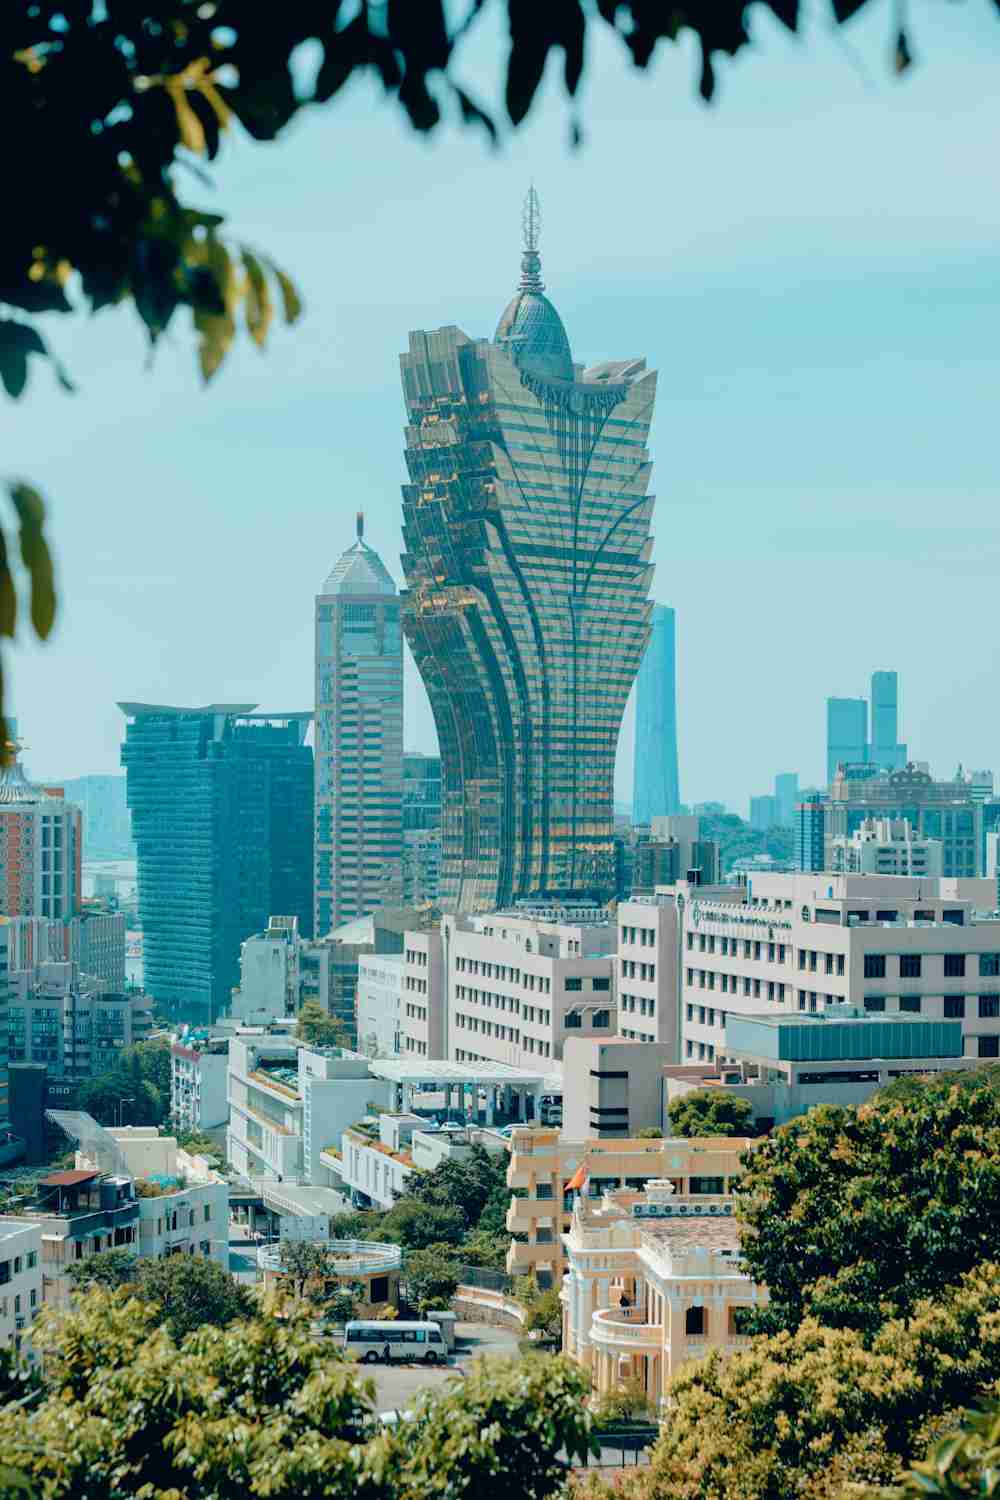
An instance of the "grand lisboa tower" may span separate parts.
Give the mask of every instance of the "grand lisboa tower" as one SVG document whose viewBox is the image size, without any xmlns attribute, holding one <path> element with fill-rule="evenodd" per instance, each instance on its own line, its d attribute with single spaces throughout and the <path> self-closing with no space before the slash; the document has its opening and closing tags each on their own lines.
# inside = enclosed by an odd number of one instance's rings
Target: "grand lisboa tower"
<svg viewBox="0 0 1000 1500">
<path fill-rule="evenodd" d="M 442 834 L 440 904 L 445 911 L 485 911 L 525 904 L 604 902 L 614 893 L 613 786 L 616 747 L 624 708 L 649 635 L 651 562 L 648 436 L 657 379 L 640 358 L 576 365 L 562 319 L 544 292 L 539 251 L 540 208 L 533 188 L 525 202 L 520 285 L 502 313 L 492 340 L 471 338 L 455 326 L 412 332 L 400 365 L 407 412 L 406 457 L 409 481 L 403 488 L 403 627 L 430 699 L 442 756 Z"/>
</svg>

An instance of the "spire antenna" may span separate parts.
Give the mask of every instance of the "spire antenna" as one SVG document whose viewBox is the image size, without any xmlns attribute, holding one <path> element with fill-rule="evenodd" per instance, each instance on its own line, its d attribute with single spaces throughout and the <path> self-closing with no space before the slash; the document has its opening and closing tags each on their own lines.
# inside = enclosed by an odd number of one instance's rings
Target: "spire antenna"
<svg viewBox="0 0 1000 1500">
<path fill-rule="evenodd" d="M 544 285 L 541 279 L 541 264 L 539 248 L 542 220 L 539 196 L 532 182 L 523 204 L 522 213 L 523 252 L 521 265 L 522 275 L 520 284 L 522 289 L 535 292 L 544 291 Z"/>
<path fill-rule="evenodd" d="M 358 510 L 356 518 L 357 537 L 359 541 L 363 541 L 364 529 L 364 511 Z"/>
</svg>

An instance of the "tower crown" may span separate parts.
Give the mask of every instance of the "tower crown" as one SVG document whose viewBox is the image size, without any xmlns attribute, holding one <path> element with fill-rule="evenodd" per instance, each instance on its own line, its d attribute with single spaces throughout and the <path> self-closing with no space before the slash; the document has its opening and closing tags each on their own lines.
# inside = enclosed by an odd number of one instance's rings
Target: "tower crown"
<svg viewBox="0 0 1000 1500">
<path fill-rule="evenodd" d="M 518 367 L 540 376 L 571 381 L 574 377 L 571 349 L 564 325 L 552 302 L 544 295 L 539 248 L 541 225 L 540 199 L 532 184 L 526 197 L 522 212 L 522 240 L 521 278 L 518 290 L 501 315 L 493 341 L 508 350 Z"/>
</svg>

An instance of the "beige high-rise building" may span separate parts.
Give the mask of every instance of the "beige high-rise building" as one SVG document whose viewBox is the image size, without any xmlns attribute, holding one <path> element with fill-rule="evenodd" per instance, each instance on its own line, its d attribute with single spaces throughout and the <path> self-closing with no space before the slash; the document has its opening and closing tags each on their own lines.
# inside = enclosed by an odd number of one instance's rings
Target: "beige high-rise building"
<svg viewBox="0 0 1000 1500">
<path fill-rule="evenodd" d="M 357 538 L 332 569 L 316 599 L 315 680 L 315 859 L 314 934 L 320 940 L 348 921 L 403 902 L 403 700 L 400 607 L 395 584 L 378 554 L 363 541 L 363 518 L 358 515 Z"/>
</svg>

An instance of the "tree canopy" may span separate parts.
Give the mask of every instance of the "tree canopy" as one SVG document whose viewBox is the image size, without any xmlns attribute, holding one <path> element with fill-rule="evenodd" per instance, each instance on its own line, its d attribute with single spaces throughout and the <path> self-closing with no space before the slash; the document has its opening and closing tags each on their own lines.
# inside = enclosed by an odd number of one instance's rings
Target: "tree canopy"
<svg viewBox="0 0 1000 1500">
<path fill-rule="evenodd" d="M 755 1280 L 770 1290 L 767 1326 L 793 1329 L 809 1314 L 830 1327 L 857 1329 L 870 1335 L 890 1316 L 905 1316 L 920 1298 L 932 1296 L 993 1255 L 1000 1240 L 1000 1094 L 997 1070 L 976 1071 L 877 1094 L 857 1111 L 823 1105 L 776 1131 L 747 1155 L 736 1197 L 745 1261 Z"/>
<path fill-rule="evenodd" d="M 396 1429 L 378 1431 L 372 1423 L 374 1390 L 327 1340 L 312 1335 L 307 1317 L 264 1315 L 223 1328 L 203 1326 L 177 1344 L 150 1306 L 123 1293 L 96 1290 L 58 1320 L 43 1311 L 34 1335 L 45 1356 L 45 1396 L 28 1410 L 10 1406 L 0 1409 L 0 1498 L 10 1500 L 27 1487 L 51 1500 L 87 1500 L 91 1497 L 183 1496 L 187 1500 L 242 1500 L 259 1495 L 274 1500 L 440 1500 L 441 1496 L 517 1494 L 543 1500 L 561 1490 L 565 1474 L 561 1451 L 580 1460 L 590 1445 L 590 1421 L 583 1403 L 587 1383 L 581 1372 L 560 1359 L 481 1363 L 466 1380 L 425 1395 Z"/>
<path fill-rule="evenodd" d="M 869 1344 L 857 1330 L 828 1328 L 809 1317 L 797 1329 L 755 1339 L 750 1347 L 725 1359 L 717 1352 L 681 1371 L 670 1384 L 671 1411 L 652 1456 L 648 1500 L 691 1500 L 711 1494 L 718 1500 L 797 1500 L 801 1497 L 843 1496 L 849 1485 L 887 1484 L 926 1444 L 928 1435 L 947 1413 L 975 1400 L 1000 1377 L 1000 1267 L 989 1264 L 976 1267 L 946 1292 L 915 1302 L 907 1318 L 887 1320 Z"/>
<path fill-rule="evenodd" d="M 296 1035 L 299 1040 L 310 1046 L 343 1046 L 347 1040 L 343 1027 L 339 1021 L 328 1013 L 317 1000 L 305 1000 L 299 1011 L 296 1026 Z"/>
<path fill-rule="evenodd" d="M 712 1088 L 692 1090 L 672 1102 L 669 1107 L 670 1128 L 672 1135 L 688 1138 L 707 1136 L 746 1137 L 755 1134 L 752 1106 L 749 1102 L 723 1090 Z"/>
<path fill-rule="evenodd" d="M 139 1258 L 128 1249 L 111 1249 L 70 1265 L 69 1276 L 79 1290 L 86 1291 L 96 1286 L 111 1290 L 128 1287 L 147 1303 L 157 1320 L 165 1325 L 176 1340 L 203 1324 L 221 1327 L 235 1320 L 250 1317 L 255 1305 L 248 1291 L 217 1263 L 201 1256 L 174 1255 L 159 1259 Z"/>
</svg>

